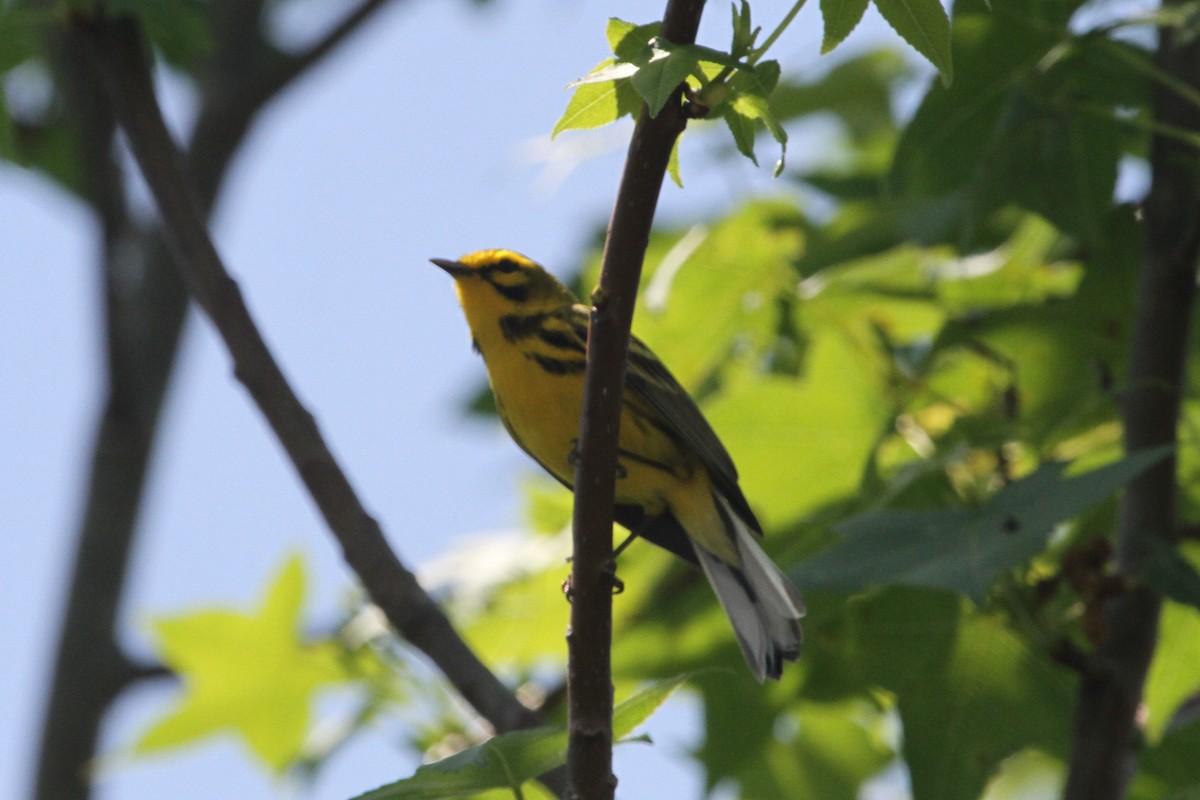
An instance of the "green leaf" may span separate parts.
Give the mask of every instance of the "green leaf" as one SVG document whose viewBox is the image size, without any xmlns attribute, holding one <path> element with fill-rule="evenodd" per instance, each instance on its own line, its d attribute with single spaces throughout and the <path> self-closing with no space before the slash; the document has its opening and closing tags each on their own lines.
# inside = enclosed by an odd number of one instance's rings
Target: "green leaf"
<svg viewBox="0 0 1200 800">
<path fill-rule="evenodd" d="M 679 158 L 679 152 L 681 137 L 676 137 L 670 154 L 667 168 L 667 172 L 677 187 L 682 188 L 683 186 L 681 176 Z"/>
<path fill-rule="evenodd" d="M 359 795 L 357 800 L 436 800 L 464 797 L 491 789 L 516 788 L 544 773 L 566 763 L 567 733 L 564 727 L 547 726 L 540 728 L 503 734 L 440 761 L 420 767 L 413 776 Z M 683 675 L 652 684 L 614 708 L 613 731 L 615 742 L 627 737 L 651 715 L 689 676 Z"/>
<path fill-rule="evenodd" d="M 16 7 L 11 3 L 5 3 L 0 10 L 0 73 L 6 72 L 37 55 L 40 51 L 39 45 L 48 34 L 50 26 L 58 20 L 53 8 L 40 6 L 32 8 Z"/>
<path fill-rule="evenodd" d="M 694 391 L 726 361 L 735 347 L 764 348 L 769 344 L 776 323 L 775 298 L 795 287 L 790 263 L 802 249 L 803 242 L 796 229 L 797 215 L 790 203 L 764 201 L 747 204 L 711 227 L 697 225 L 685 234 L 653 239 L 633 331 L 665 362 L 682 385 Z"/>
<path fill-rule="evenodd" d="M 566 88 L 574 88 L 594 84 L 600 84 L 617 81 L 632 77 L 638 71 L 639 67 L 633 63 L 616 61 L 608 58 L 587 75 L 569 83 Z"/>
<path fill-rule="evenodd" d="M 752 28 L 750 4 L 746 0 L 741 0 L 741 4 L 731 3 L 731 18 L 732 36 L 731 53 L 736 57 L 742 57 L 749 53 L 753 48 L 758 35 L 762 28 Z"/>
<path fill-rule="evenodd" d="M 759 96 L 750 94 L 735 94 L 729 102 L 732 110 L 741 117 L 747 120 L 757 120 L 763 122 L 775 140 L 781 147 L 781 153 L 773 172 L 777 178 L 785 166 L 787 136 L 786 132 L 772 114 L 769 104 L 765 99 Z M 754 159 L 751 152 L 750 157 Z"/>
<path fill-rule="evenodd" d="M 908 43 L 935 66 L 941 75 L 943 85 L 950 86 L 953 79 L 953 70 L 951 51 L 950 20 L 939 0 L 875 0 L 875 4 L 883 17 Z"/>
<path fill-rule="evenodd" d="M 609 124 L 626 115 L 635 115 L 641 107 L 641 99 L 627 80 L 608 79 L 602 82 L 595 82 L 585 79 L 575 90 L 561 118 L 557 121 L 551 134 L 552 138 L 565 130 L 594 128 Z M 610 59 L 601 63 L 590 75 L 594 76 L 616 66 L 616 62 Z"/>
<path fill-rule="evenodd" d="M 1160 619 L 1158 640 L 1146 681 L 1144 700 L 1147 716 L 1144 732 L 1151 745 L 1161 741 L 1181 703 L 1194 696 L 1200 688 L 1200 615 L 1194 607 L 1169 601 L 1164 602 Z"/>
<path fill-rule="evenodd" d="M 1194 719 L 1189 723 L 1169 731 L 1160 743 L 1139 754 L 1139 771 L 1132 784 L 1128 795 L 1131 800 L 1194 800 L 1200 796 L 1200 766 L 1195 755 L 1200 751 L 1200 722 Z"/>
<path fill-rule="evenodd" d="M 820 6 L 824 23 L 824 34 L 821 49 L 822 55 L 830 52 L 848 36 L 858 24 L 866 10 L 869 0 L 821 0 Z"/>
<path fill-rule="evenodd" d="M 779 64 L 774 61 L 766 61 L 753 68 L 737 70 L 729 82 L 729 93 L 725 101 L 716 109 L 716 113 L 722 115 L 733 136 L 739 151 L 758 165 L 754 150 L 754 143 L 757 132 L 756 122 L 762 122 L 781 146 L 781 157 L 776 166 L 774 173 L 777 177 L 782 170 L 786 153 L 787 134 L 772 112 L 768 99 L 778 82 L 780 73 Z"/>
<path fill-rule="evenodd" d="M 1151 554 L 1144 568 L 1144 579 L 1146 583 L 1166 597 L 1177 602 L 1200 608 L 1200 576 L 1192 562 L 1185 558 L 1179 550 L 1190 545 L 1184 544 L 1178 549 L 1155 537 L 1151 542 Z"/>
<path fill-rule="evenodd" d="M 762 686 L 715 671 L 710 677 L 695 682 L 704 704 L 704 735 L 698 757 L 706 770 L 706 786 L 737 784 L 737 792 L 728 791 L 729 796 L 783 800 L 857 800 L 862 782 L 878 773 L 896 755 L 887 735 L 885 711 L 862 695 L 828 702 L 796 697 L 795 673 L 786 672 L 780 685 Z"/>
<path fill-rule="evenodd" d="M 1004 616 L 977 612 L 967 601 L 944 593 L 898 587 L 850 599 L 839 604 L 814 604 L 809 633 L 823 644 L 805 653 L 811 671 L 806 688 L 819 681 L 847 688 L 860 687 L 892 696 L 903 725 L 903 756 L 911 774 L 912 796 L 924 800 L 958 800 L 978 797 L 1001 760 L 1029 746 L 1059 755 L 1069 736 L 1076 678 L 1073 673 L 1055 664 L 1008 628 Z"/>
<path fill-rule="evenodd" d="M 758 166 L 758 162 L 754 150 L 754 146 L 757 130 L 754 119 L 738 110 L 731 102 L 724 109 L 722 116 L 733 137 L 736 146 L 739 152 Z"/>
<path fill-rule="evenodd" d="M 765 526 L 790 522 L 856 493 L 869 457 L 890 416 L 881 382 L 870 368 L 864 365 L 861 350 L 845 337 L 834 331 L 823 331 L 808 344 L 800 380 L 773 375 L 751 374 L 731 370 L 723 390 L 705 405 L 705 413 L 731 453 L 741 473 L 741 483 Z"/>
<path fill-rule="evenodd" d="M 284 564 L 269 587 L 261 607 L 249 614 L 221 609 L 156 620 L 152 625 L 161 660 L 182 678 L 185 693 L 175 709 L 151 725 L 134 744 L 134 754 L 145 754 L 185 745 L 226 731 L 240 736 L 254 754 L 274 770 L 284 770 L 298 755 L 309 725 L 311 701 L 319 689 L 348 679 L 333 642 L 308 643 L 300 638 L 301 608 L 306 587 L 302 560 L 294 555 Z"/>
<path fill-rule="evenodd" d="M 16 126 L 8 110 L 4 92 L 0 90 L 0 159 L 14 161 L 18 158 Z"/>
<path fill-rule="evenodd" d="M 692 71 L 698 68 L 698 62 L 693 53 L 684 48 L 676 48 L 670 51 L 656 50 L 650 61 L 643 65 L 630 79 L 633 86 L 645 101 L 651 117 L 656 117 L 672 94 L 685 80 Z"/>
<path fill-rule="evenodd" d="M 649 59 L 649 48 L 651 40 L 658 36 L 661 26 L 659 22 L 641 25 L 610 17 L 606 31 L 607 40 L 612 51 L 619 61 L 635 63 L 643 63 Z"/>
<path fill-rule="evenodd" d="M 568 622 L 568 607 L 561 593 L 561 583 L 570 570 L 563 562 L 549 568 L 532 572 L 508 581 L 488 594 L 484 608 L 467 608 L 458 626 L 471 649 L 488 663 L 526 665 L 542 662 L 562 664 L 565 658 L 563 632 Z M 540 536 L 541 548 L 557 547 L 564 561 L 570 555 L 569 541 L 550 543 Z M 558 491 L 569 501 L 571 494 L 558 486 Z"/>
<path fill-rule="evenodd" d="M 979 509 L 955 509 L 924 511 L 900 510 L 873 511 L 847 520 L 834 528 L 843 536 L 835 545 L 791 570 L 791 576 L 802 587 L 856 590 L 884 584 L 905 584 L 958 591 L 980 603 L 996 575 L 1033 557 L 1042 550 L 1055 525 L 1078 514 L 1112 494 L 1150 466 L 1164 459 L 1171 449 L 1162 447 L 1133 454 L 1115 463 L 1075 477 L 1063 478 L 1066 463 L 1051 463 L 999 491 Z"/>
</svg>

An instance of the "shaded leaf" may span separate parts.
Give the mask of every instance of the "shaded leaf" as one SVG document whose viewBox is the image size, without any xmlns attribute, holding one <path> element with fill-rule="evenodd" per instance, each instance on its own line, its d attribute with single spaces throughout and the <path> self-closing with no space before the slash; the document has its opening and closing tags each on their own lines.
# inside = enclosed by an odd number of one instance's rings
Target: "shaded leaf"
<svg viewBox="0 0 1200 800">
<path fill-rule="evenodd" d="M 949 86 L 953 79 L 951 52 L 950 22 L 945 10 L 939 0 L 875 0 L 875 4 L 886 21 L 915 49 L 935 66 L 941 75 L 943 84 Z"/>
<path fill-rule="evenodd" d="M 670 50 L 656 50 L 652 58 L 631 77 L 630 82 L 645 101 L 651 117 L 656 117 L 672 94 L 684 81 L 689 74 L 699 66 L 693 53 L 688 48 L 674 48 Z"/>
<path fill-rule="evenodd" d="M 1129 800 L 1194 800 L 1200 796 L 1200 766 L 1195 755 L 1200 751 L 1200 722 L 1194 718 L 1191 722 L 1169 732 L 1159 744 L 1139 754 L 1139 770 L 1129 790 Z"/>
<path fill-rule="evenodd" d="M 859 686 L 885 690 L 893 697 L 903 725 L 903 753 L 911 775 L 913 796 L 925 800 L 958 800 L 977 797 L 1001 760 L 1028 746 L 1058 755 L 1069 737 L 1076 676 L 1052 662 L 1007 628 L 1003 616 L 979 613 L 966 601 L 944 593 L 898 587 L 849 600 L 836 609 L 824 608 L 826 617 L 814 634 L 824 645 L 809 651 L 814 680 L 823 675 L 844 687 Z"/>
<path fill-rule="evenodd" d="M 868 5 L 869 0 L 821 0 L 820 4 L 824 25 L 824 33 L 820 53 L 825 54 L 831 51 L 847 37 L 859 23 Z"/>
<path fill-rule="evenodd" d="M 1200 574 L 1193 565 L 1174 547 L 1156 538 L 1151 539 L 1152 552 L 1144 568 L 1144 581 L 1167 598 L 1200 609 Z"/>
<path fill-rule="evenodd" d="M 1040 553 L 1055 525 L 1078 514 L 1108 496 L 1168 454 L 1171 448 L 1158 448 L 1133 454 L 1118 462 L 1075 477 L 1063 477 L 1067 464 L 1051 463 L 999 491 L 979 509 L 949 509 L 926 511 L 898 510 L 871 511 L 835 526 L 842 537 L 836 544 L 790 571 L 799 586 L 856 590 L 882 584 L 905 584 L 958 591 L 980 603 L 996 575 Z"/>
</svg>

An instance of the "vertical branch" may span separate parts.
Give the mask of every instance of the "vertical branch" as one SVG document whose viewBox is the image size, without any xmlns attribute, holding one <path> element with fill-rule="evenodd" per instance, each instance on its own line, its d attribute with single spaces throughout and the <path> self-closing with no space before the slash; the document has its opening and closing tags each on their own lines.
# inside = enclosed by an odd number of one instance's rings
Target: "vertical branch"
<svg viewBox="0 0 1200 800">
<path fill-rule="evenodd" d="M 1121 573 L 1135 581 L 1134 587 L 1109 605 L 1109 636 L 1084 669 L 1078 697 L 1071 760 L 1065 794 L 1066 800 L 1115 800 L 1123 796 L 1134 769 L 1135 718 L 1155 645 L 1161 599 L 1151 588 L 1135 583 L 1156 540 L 1171 543 L 1177 524 L 1176 460 L 1173 456 L 1145 472 L 1128 486 L 1120 508 L 1116 562 Z M 1144 206 L 1145 234 L 1130 359 L 1129 388 L 1122 397 L 1125 449 L 1130 452 L 1175 441 L 1184 379 L 1184 369 L 1195 296 L 1197 260 L 1200 255 L 1200 153 L 1170 136 L 1155 135 L 1151 147 L 1152 184 Z M 1172 28 L 1162 28 L 1156 61 L 1158 69 L 1189 87 L 1200 88 L 1200 40 Z M 1200 132 L 1200 109 L 1159 83 L 1155 90 L 1154 115 L 1158 130 Z"/>
<path fill-rule="evenodd" d="M 568 643 L 569 731 L 568 764 L 572 796 L 580 798 L 613 798 L 616 782 L 612 769 L 612 697 L 611 658 L 613 569 L 612 532 L 618 434 L 629 337 L 641 267 L 671 150 L 686 124 L 680 86 L 657 117 L 650 118 L 644 107 L 631 141 L 606 240 L 601 274 L 589 323 L 585 395 L 582 410 L 573 522 L 572 612 Z M 663 18 L 662 37 L 676 44 L 694 43 L 704 0 L 670 0 Z"/>
<path fill-rule="evenodd" d="M 92 794 L 85 770 L 94 757 L 101 722 L 111 703 L 138 673 L 116 642 L 117 617 L 130 557 L 136 542 L 137 517 L 164 399 L 172 375 L 187 305 L 187 291 L 171 263 L 160 229 L 142 230 L 125 208 L 125 179 L 111 150 L 115 124 L 78 30 L 66 25 L 49 37 L 66 108 L 75 128 L 76 149 L 84 177 L 84 193 L 102 228 L 109 384 L 94 438 L 87 492 L 76 538 L 75 552 L 37 756 L 34 796 L 43 800 L 84 800 Z M 265 41 L 260 21 L 263 0 L 222 0 L 214 3 L 214 53 L 200 76 L 200 110 L 188 155 L 189 171 L 206 214 L 213 206 L 230 163 L 259 111 L 374 15 L 387 0 L 364 0 L 306 52 L 280 54 Z M 131 287 L 130 274 L 143 277 Z"/>
<path fill-rule="evenodd" d="M 457 634 L 442 611 L 390 549 L 377 522 L 367 512 L 334 458 L 313 418 L 287 382 L 248 311 L 235 281 L 228 273 L 209 236 L 193 185 L 186 179 L 181 158 L 165 126 L 144 57 L 143 41 L 136 21 L 131 16 L 102 17 L 78 19 L 76 24 L 86 33 L 115 112 L 157 206 L 170 250 L 194 297 L 215 326 L 231 356 L 236 377 L 246 387 L 279 440 L 367 593 L 404 637 L 430 657 L 467 701 L 500 732 L 537 725 L 538 716 L 518 701 Z"/>
<path fill-rule="evenodd" d="M 103 231 L 102 268 L 108 386 L 94 437 L 87 493 L 78 527 L 74 555 L 36 763 L 34 796 L 43 800 L 85 800 L 90 794 L 86 767 L 93 759 L 104 713 L 135 673 L 117 642 L 116 619 L 136 532 L 136 518 L 150 455 L 186 309 L 186 293 L 177 275 L 169 268 L 160 239 L 138 230 L 125 205 L 125 177 L 113 156 L 115 124 L 78 32 L 68 27 L 51 33 L 49 44 L 55 57 L 56 75 L 72 125 L 87 198 Z"/>
</svg>

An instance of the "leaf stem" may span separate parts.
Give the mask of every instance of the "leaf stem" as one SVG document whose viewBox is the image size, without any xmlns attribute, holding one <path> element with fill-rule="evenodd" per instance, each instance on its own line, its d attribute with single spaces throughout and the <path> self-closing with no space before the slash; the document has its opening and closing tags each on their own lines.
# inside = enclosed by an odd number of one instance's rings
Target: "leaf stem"
<svg viewBox="0 0 1200 800">
<path fill-rule="evenodd" d="M 760 47 L 757 48 L 749 55 L 748 60 L 752 65 L 758 62 L 761 58 L 769 49 L 788 27 L 805 4 L 806 0 L 797 0 L 789 11 Z"/>
</svg>

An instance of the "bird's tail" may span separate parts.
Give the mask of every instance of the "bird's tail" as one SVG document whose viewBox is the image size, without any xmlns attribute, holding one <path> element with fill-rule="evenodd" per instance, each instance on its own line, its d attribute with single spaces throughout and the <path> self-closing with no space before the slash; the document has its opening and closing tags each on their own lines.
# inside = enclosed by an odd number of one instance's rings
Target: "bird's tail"
<svg viewBox="0 0 1200 800">
<path fill-rule="evenodd" d="M 804 602 L 798 590 L 762 549 L 753 530 L 743 521 L 719 492 L 714 492 L 713 497 L 721 517 L 735 544 L 739 563 L 730 563 L 705 550 L 702 546 L 695 546 L 699 562 L 732 625 L 748 665 L 760 683 L 767 677 L 779 679 L 784 661 L 795 661 L 801 653 L 803 634 L 799 621 L 805 614 Z"/>
</svg>

